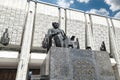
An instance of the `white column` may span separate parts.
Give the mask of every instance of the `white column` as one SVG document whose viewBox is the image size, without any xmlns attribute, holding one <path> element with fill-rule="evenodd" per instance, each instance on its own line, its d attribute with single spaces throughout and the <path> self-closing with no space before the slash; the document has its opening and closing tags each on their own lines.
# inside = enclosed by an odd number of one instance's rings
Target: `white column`
<svg viewBox="0 0 120 80">
<path fill-rule="evenodd" d="M 23 36 L 23 40 L 21 50 L 20 57 L 19 61 L 20 59 L 18 66 L 16 80 L 26 80 L 27 76 L 26 78 L 27 74 L 28 66 L 30 54 L 31 43 L 32 39 L 33 24 L 34 20 L 35 8 L 35 3 L 34 2 L 30 2 L 29 4 L 29 8 L 28 15 L 25 27 L 25 31 Z"/>
<path fill-rule="evenodd" d="M 65 9 L 61 8 L 59 9 L 60 11 L 59 10 L 60 14 L 59 12 L 60 16 L 59 14 L 60 18 L 59 16 L 60 21 L 60 28 L 65 31 L 65 26 L 66 14 Z"/>
<path fill-rule="evenodd" d="M 119 55 L 118 48 L 115 35 L 113 30 L 113 26 L 110 26 L 110 23 L 107 19 L 109 28 L 109 33 L 110 47 L 110 53 L 112 53 L 115 58 L 116 62 L 117 62 L 116 66 L 118 71 L 115 72 L 117 72 L 117 76 L 115 76 L 119 79 L 118 80 L 120 79 L 120 62 Z"/>
<path fill-rule="evenodd" d="M 119 56 L 118 49 L 115 36 L 113 30 L 114 29 L 110 27 L 109 31 L 110 43 L 110 50 L 112 54 L 113 54 L 117 63 L 116 66 L 118 71 L 117 72 L 117 73 L 118 77 L 117 75 L 118 80 L 120 79 L 120 61 Z"/>
<path fill-rule="evenodd" d="M 85 14 L 86 27 L 86 46 L 88 46 L 92 48 L 93 51 L 94 49 L 94 45 L 93 38 L 92 29 L 92 25 L 90 24 L 92 24 L 90 19 L 89 14 Z"/>
</svg>

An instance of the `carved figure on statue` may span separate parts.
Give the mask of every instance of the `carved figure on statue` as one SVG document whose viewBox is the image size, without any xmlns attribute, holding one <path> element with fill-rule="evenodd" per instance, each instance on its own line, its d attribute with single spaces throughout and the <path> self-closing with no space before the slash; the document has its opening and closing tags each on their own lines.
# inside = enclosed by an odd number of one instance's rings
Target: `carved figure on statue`
<svg viewBox="0 0 120 80">
<path fill-rule="evenodd" d="M 7 46 L 8 45 L 10 40 L 8 30 L 6 27 L 5 31 L 2 36 L 0 42 L 2 45 Z"/>
</svg>

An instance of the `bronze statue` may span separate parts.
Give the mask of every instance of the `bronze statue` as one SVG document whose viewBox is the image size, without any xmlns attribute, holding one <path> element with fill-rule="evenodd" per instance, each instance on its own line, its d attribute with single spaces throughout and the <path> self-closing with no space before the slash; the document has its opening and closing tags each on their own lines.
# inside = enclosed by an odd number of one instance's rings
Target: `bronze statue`
<svg viewBox="0 0 120 80">
<path fill-rule="evenodd" d="M 106 47 L 104 42 L 103 40 L 100 48 L 100 51 L 106 51 Z"/>
<path fill-rule="evenodd" d="M 53 39 L 55 42 L 55 46 L 58 47 L 64 47 L 64 40 L 67 38 L 66 35 L 63 30 L 59 29 L 59 23 L 55 22 L 52 23 L 53 28 L 48 30 L 48 36 L 50 37 L 50 41 Z"/>
<path fill-rule="evenodd" d="M 78 38 L 76 38 L 76 45 L 77 47 L 75 48 L 80 49 L 79 42 Z"/>
<path fill-rule="evenodd" d="M 49 50 L 53 43 L 56 47 L 63 47 L 70 48 L 68 47 L 75 48 L 79 49 L 79 44 L 78 37 L 75 42 L 74 38 L 75 40 L 75 36 L 72 36 L 70 39 L 68 38 L 63 30 L 59 29 L 59 23 L 55 22 L 52 23 L 53 28 L 48 30 L 48 32 L 45 36 L 44 41 L 43 39 L 42 46 L 43 48 L 47 48 L 47 52 Z"/>
<path fill-rule="evenodd" d="M 54 45 L 57 47 L 65 47 L 65 41 L 67 37 L 66 36 L 66 35 L 63 30 L 59 29 L 59 23 L 55 22 L 52 23 L 53 28 L 48 30 L 48 33 L 46 34 L 44 39 L 42 43 L 43 48 L 47 48 L 47 52 L 49 50 L 52 45 L 54 39 Z"/>
<path fill-rule="evenodd" d="M 7 46 L 8 45 L 10 40 L 8 30 L 6 27 L 5 31 L 2 36 L 0 42 L 2 45 Z"/>
</svg>

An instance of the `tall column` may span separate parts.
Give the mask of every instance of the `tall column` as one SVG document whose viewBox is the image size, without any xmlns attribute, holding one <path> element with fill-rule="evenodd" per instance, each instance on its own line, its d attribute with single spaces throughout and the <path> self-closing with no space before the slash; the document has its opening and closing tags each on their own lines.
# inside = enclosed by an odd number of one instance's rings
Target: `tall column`
<svg viewBox="0 0 120 80">
<path fill-rule="evenodd" d="M 86 29 L 85 27 L 86 31 L 86 47 L 89 47 L 87 46 L 92 47 L 90 48 L 94 50 L 94 48 L 93 38 L 92 29 L 92 25 L 90 24 L 92 24 L 90 19 L 90 15 L 88 14 L 84 14 L 85 16 L 85 25 Z"/>
<path fill-rule="evenodd" d="M 110 26 L 110 22 L 108 20 L 107 18 L 107 20 L 109 28 L 109 33 L 110 47 L 110 53 L 113 54 L 114 57 L 117 63 L 116 65 L 116 69 L 115 73 L 118 73 L 116 74 L 117 80 L 119 80 L 120 78 L 120 62 L 119 55 L 118 48 L 115 35 L 113 30 L 113 26 Z"/>
<path fill-rule="evenodd" d="M 60 24 L 60 28 L 65 31 L 65 30 L 66 24 L 65 26 L 66 20 L 65 22 L 66 18 L 66 13 L 65 9 L 61 8 L 59 8 L 59 12 L 60 16 L 59 14 L 60 18 L 59 16 Z"/>
<path fill-rule="evenodd" d="M 28 65 L 30 56 L 30 51 L 32 38 L 33 24 L 34 20 L 35 8 L 35 3 L 30 1 L 29 3 L 29 7 L 27 19 L 25 26 L 25 31 L 23 36 L 23 40 L 21 50 L 20 57 L 18 65 L 17 73 L 16 80 L 26 80 L 27 76 Z"/>
</svg>

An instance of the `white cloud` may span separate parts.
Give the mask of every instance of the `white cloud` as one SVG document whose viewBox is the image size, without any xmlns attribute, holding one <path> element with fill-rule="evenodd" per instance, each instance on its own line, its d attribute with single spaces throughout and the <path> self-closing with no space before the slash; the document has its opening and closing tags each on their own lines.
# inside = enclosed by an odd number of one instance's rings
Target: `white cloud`
<svg viewBox="0 0 120 80">
<path fill-rule="evenodd" d="M 114 11 L 120 10 L 120 0 L 105 0 L 106 4 L 108 4 L 109 5 L 111 10 Z"/>
<path fill-rule="evenodd" d="M 79 1 L 81 3 L 87 3 L 91 0 L 76 0 Z"/>
<path fill-rule="evenodd" d="M 117 18 L 119 18 L 120 20 L 120 11 L 117 13 L 116 13 L 114 17 Z"/>
<path fill-rule="evenodd" d="M 92 9 L 89 11 L 86 12 L 88 13 L 99 14 L 99 15 L 108 16 L 109 14 L 109 13 L 106 9 L 102 8 L 98 10 L 96 9 Z"/>
<path fill-rule="evenodd" d="M 58 5 L 65 8 L 69 8 L 72 3 L 73 5 L 74 1 L 75 0 L 68 0 L 70 1 L 66 0 L 58 0 L 57 3 Z"/>
<path fill-rule="evenodd" d="M 74 2 L 74 0 L 71 0 L 70 3 L 71 4 L 75 3 Z"/>
</svg>

